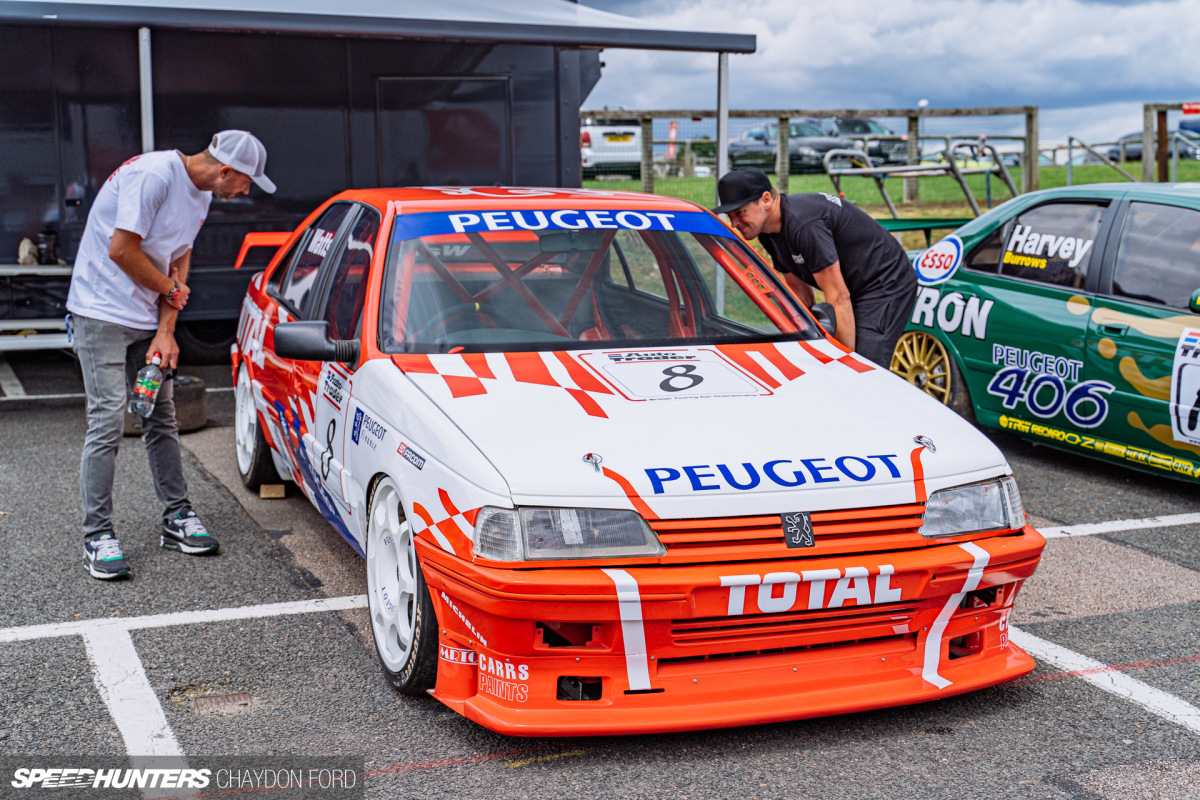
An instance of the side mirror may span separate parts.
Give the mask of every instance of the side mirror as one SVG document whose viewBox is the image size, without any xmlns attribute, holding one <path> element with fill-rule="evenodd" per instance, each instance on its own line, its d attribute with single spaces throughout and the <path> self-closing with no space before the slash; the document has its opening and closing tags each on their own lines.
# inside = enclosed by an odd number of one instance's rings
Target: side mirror
<svg viewBox="0 0 1200 800">
<path fill-rule="evenodd" d="M 359 342 L 350 340 L 334 340 L 330 337 L 328 321 L 301 321 L 281 323 L 274 328 L 274 347 L 276 354 L 283 358 L 311 361 L 334 361 L 346 363 L 357 363 L 359 352 Z"/>
<path fill-rule="evenodd" d="M 812 306 L 811 311 L 813 315 L 829 335 L 835 335 L 837 326 L 835 310 L 831 303 L 822 302 Z"/>
<path fill-rule="evenodd" d="M 1195 313 L 1200 313 L 1200 289 L 1197 289 L 1191 296 L 1189 304 L 1189 309 Z"/>
</svg>

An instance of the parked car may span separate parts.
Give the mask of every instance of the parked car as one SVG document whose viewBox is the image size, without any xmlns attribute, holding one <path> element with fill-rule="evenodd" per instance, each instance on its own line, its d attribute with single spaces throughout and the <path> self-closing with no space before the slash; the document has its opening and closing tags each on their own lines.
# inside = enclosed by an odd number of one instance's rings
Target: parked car
<svg viewBox="0 0 1200 800">
<path fill-rule="evenodd" d="M 878 136 L 895 136 L 894 131 L 874 119 L 849 117 L 832 119 L 834 135 L 867 141 L 867 151 L 870 156 L 882 159 L 885 163 L 896 164 L 906 163 L 908 159 L 907 148 L 907 134 L 901 134 L 899 139 L 890 138 L 886 139 L 871 138 Z"/>
<path fill-rule="evenodd" d="M 641 164 L 641 128 L 639 120 L 603 119 L 584 119 L 580 129 L 580 141 L 582 174 L 584 179 L 593 179 L 600 175 L 626 175 L 635 179 L 640 178 Z"/>
<path fill-rule="evenodd" d="M 824 153 L 834 149 L 855 149 L 855 141 L 829 135 L 816 124 L 806 121 L 794 121 L 789 124 L 789 170 L 793 173 L 824 171 Z M 769 123 L 746 128 L 729 145 L 728 150 L 731 167 L 758 167 L 768 172 L 775 172 L 777 145 L 778 123 Z"/>
<path fill-rule="evenodd" d="M 1109 148 L 1106 154 L 1111 161 L 1121 161 L 1122 145 L 1124 150 L 1124 161 L 1140 161 L 1142 157 L 1142 131 L 1121 136 L 1117 143 Z M 1183 129 L 1170 131 L 1170 135 L 1180 134 L 1184 140 L 1179 142 L 1178 147 L 1179 158 L 1194 159 L 1200 159 L 1200 133 Z M 1172 138 L 1168 138 L 1168 155 L 1173 157 L 1176 150 L 1176 141 Z"/>
<path fill-rule="evenodd" d="M 1045 540 L 1026 523 L 1015 481 L 1002 454 L 972 426 L 895 376 L 838 346 L 745 243 L 716 216 L 688 201 L 643 194 L 578 190 L 456 188 L 351 190 L 328 200 L 292 232 L 245 297 L 233 367 L 236 383 L 236 459 L 242 480 L 250 489 L 279 476 L 293 481 L 365 561 L 369 623 L 384 675 L 403 694 L 426 694 L 492 730 L 524 736 L 656 732 L 770 722 L 935 700 L 1030 673 L 1034 661 L 1007 639 L 1013 600 L 1036 567 Z M 817 309 L 832 326 L 832 308 Z"/>
<path fill-rule="evenodd" d="M 972 221 L 922 254 L 913 262 L 922 285 L 910 323 L 890 363 L 893 371 L 983 426 L 1010 431 L 1034 440 L 1141 469 L 1195 481 L 1200 479 L 1200 258 L 1200 188 L 1196 185 L 1119 184 L 1051 189 L 1022 195 Z"/>
</svg>

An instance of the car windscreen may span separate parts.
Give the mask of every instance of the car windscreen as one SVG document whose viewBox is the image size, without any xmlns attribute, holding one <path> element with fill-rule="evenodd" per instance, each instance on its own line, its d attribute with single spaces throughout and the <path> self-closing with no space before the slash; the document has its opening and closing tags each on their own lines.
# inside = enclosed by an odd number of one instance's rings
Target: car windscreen
<svg viewBox="0 0 1200 800">
<path fill-rule="evenodd" d="M 709 213 L 548 209 L 398 215 L 391 238 L 381 305 L 380 348 L 388 353 L 485 352 L 679 344 L 775 341 L 820 338 L 820 330 L 766 266 Z"/>
</svg>

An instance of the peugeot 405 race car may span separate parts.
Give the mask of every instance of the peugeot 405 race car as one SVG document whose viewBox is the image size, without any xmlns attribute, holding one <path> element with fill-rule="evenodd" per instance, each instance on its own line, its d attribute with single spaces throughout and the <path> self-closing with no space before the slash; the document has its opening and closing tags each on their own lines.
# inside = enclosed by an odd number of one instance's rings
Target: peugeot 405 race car
<svg viewBox="0 0 1200 800">
<path fill-rule="evenodd" d="M 383 672 L 401 693 L 425 692 L 487 728 L 515 735 L 620 734 L 764 723 L 933 700 L 1007 681 L 1033 670 L 1033 660 L 1008 640 L 1007 627 L 1015 596 L 1036 568 L 1045 540 L 1026 523 L 1018 489 L 1003 455 L 968 423 L 894 374 L 841 348 L 731 229 L 706 210 L 685 201 L 635 193 L 517 188 L 428 188 L 350 191 L 330 199 L 291 234 L 251 234 L 246 242 L 280 247 L 245 298 L 235 352 L 238 468 L 248 488 L 280 476 L 294 481 L 365 561 L 370 622 Z"/>
</svg>

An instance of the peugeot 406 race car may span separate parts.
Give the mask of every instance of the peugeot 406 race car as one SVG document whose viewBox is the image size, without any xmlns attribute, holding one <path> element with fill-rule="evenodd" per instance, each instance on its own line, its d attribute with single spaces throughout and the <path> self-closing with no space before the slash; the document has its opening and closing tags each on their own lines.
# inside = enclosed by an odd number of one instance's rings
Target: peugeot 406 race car
<svg viewBox="0 0 1200 800">
<path fill-rule="evenodd" d="M 248 242 L 280 246 L 246 295 L 235 353 L 237 465 L 249 488 L 279 476 L 294 481 L 365 561 L 370 621 L 383 672 L 402 693 L 424 692 L 492 730 L 519 735 L 606 734 L 682 730 L 794 719 L 938 699 L 1012 679 L 1033 670 L 1033 660 L 1007 639 L 1007 623 L 1018 590 L 1035 569 L 1045 540 L 1026 524 L 1019 494 L 1004 456 L 968 423 L 888 371 L 842 349 L 727 225 L 698 205 L 650 195 L 579 190 L 430 188 L 351 191 L 332 197 L 291 234 L 252 234 Z"/>
<path fill-rule="evenodd" d="M 891 368 L 938 399 L 985 425 L 1087 455 L 1182 480 L 1200 481 L 1200 232 L 1200 185 L 1102 184 L 1051 189 L 1018 196 L 966 225 L 919 256 L 914 263 L 921 285 L 911 321 L 895 352 Z"/>
</svg>

